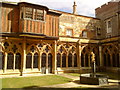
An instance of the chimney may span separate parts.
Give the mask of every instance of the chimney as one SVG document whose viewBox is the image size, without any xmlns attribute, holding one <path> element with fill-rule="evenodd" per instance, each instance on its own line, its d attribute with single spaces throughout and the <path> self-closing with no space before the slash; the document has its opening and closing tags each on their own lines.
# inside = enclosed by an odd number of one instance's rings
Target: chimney
<svg viewBox="0 0 120 90">
<path fill-rule="evenodd" d="M 77 9 L 76 11 L 77 6 L 75 1 L 74 0 L 73 10 L 73 14 L 77 14 Z"/>
</svg>

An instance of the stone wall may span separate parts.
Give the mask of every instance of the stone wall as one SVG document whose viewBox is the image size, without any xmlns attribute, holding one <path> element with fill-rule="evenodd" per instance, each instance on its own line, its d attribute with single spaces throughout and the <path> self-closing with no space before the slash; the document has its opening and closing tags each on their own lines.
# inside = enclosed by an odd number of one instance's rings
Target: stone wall
<svg viewBox="0 0 120 90">
<path fill-rule="evenodd" d="M 112 24 L 112 28 L 111 37 L 120 35 L 119 30 L 120 29 L 118 24 L 120 16 L 118 12 L 120 12 L 119 6 L 120 8 L 120 2 L 108 2 L 108 3 L 103 5 L 95 10 L 96 12 L 96 17 L 100 19 L 101 19 L 101 36 L 98 38 L 107 38 L 108 37 L 107 34 L 108 36 L 107 31 L 107 20 L 111 20 Z"/>
<path fill-rule="evenodd" d="M 96 38 L 96 31 L 99 26 L 100 28 L 100 24 L 98 23 L 100 23 L 98 19 L 96 19 L 89 17 L 85 17 L 77 15 L 65 13 L 64 13 L 60 16 L 59 29 L 59 36 L 66 36 L 66 29 L 72 29 L 73 31 L 73 37 L 81 37 L 82 35 L 82 31 L 85 31 L 83 30 L 87 31 L 87 33 L 88 37 L 86 38 Z"/>
</svg>

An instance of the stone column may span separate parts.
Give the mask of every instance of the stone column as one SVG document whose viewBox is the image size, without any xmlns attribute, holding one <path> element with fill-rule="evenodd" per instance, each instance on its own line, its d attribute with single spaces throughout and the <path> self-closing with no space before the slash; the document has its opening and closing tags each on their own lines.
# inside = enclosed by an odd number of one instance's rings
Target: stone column
<svg viewBox="0 0 120 90">
<path fill-rule="evenodd" d="M 60 61 L 60 66 L 62 69 L 62 53 L 61 55 L 60 58 L 61 56 Z"/>
<path fill-rule="evenodd" d="M 23 43 L 23 47 L 22 60 L 22 65 L 21 63 L 22 67 L 21 70 L 22 68 L 21 74 L 22 76 L 25 71 L 26 67 L 26 38 L 24 37 Z"/>
<path fill-rule="evenodd" d="M 68 53 L 66 53 L 66 68 L 68 68 Z"/>
<path fill-rule="evenodd" d="M 32 59 L 31 68 L 33 71 L 33 67 L 34 59 L 34 54 L 32 52 Z"/>
<path fill-rule="evenodd" d="M 15 70 L 15 56 L 16 54 L 14 52 L 13 57 L 14 55 L 13 66 L 13 70 Z"/>
<path fill-rule="evenodd" d="M 46 74 L 48 74 L 48 52 L 46 55 Z"/>
<path fill-rule="evenodd" d="M 54 41 L 53 48 L 54 52 L 53 50 L 53 55 L 52 64 L 53 62 L 52 69 L 52 73 L 57 74 L 57 43 L 58 42 Z"/>
<path fill-rule="evenodd" d="M 81 68 L 81 52 L 82 54 L 81 50 L 82 46 L 81 48 L 81 43 L 79 43 L 78 48 L 78 60 L 77 58 L 78 63 L 78 67 Z"/>
<path fill-rule="evenodd" d="M 41 53 L 39 53 L 39 58 L 38 59 L 39 61 L 38 68 L 41 73 Z"/>
<path fill-rule="evenodd" d="M 102 46 L 100 44 L 99 49 L 99 54 L 100 66 L 101 68 L 103 66 L 103 62 L 102 53 Z"/>
<path fill-rule="evenodd" d="M 3 71 L 5 74 L 7 67 L 7 57 L 8 55 L 5 51 L 5 56 L 4 67 Z"/>
</svg>

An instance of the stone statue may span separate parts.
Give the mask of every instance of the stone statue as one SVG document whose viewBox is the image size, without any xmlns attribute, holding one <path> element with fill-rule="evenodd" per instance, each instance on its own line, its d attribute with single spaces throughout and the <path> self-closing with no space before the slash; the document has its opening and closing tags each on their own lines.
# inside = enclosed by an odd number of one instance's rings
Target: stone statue
<svg viewBox="0 0 120 90">
<path fill-rule="evenodd" d="M 92 51 L 91 53 L 92 57 L 90 58 L 92 59 L 91 63 L 92 73 L 94 77 L 96 73 L 96 72 L 95 59 L 95 55 Z"/>
</svg>

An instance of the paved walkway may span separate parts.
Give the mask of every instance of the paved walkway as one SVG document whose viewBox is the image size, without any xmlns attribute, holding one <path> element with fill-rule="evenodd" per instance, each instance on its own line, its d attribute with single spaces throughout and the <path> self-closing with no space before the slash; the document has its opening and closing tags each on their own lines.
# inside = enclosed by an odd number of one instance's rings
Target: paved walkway
<svg viewBox="0 0 120 90">
<path fill-rule="evenodd" d="M 118 85 L 118 80 L 113 80 L 109 79 L 109 82 L 111 82 L 107 85 L 101 85 L 103 86 L 97 85 L 92 85 L 80 84 L 79 81 L 79 77 L 75 76 L 73 76 L 65 74 L 58 74 L 59 76 L 68 77 L 66 78 L 70 78 L 73 80 L 68 83 L 60 84 L 45 86 L 42 87 L 46 88 L 44 87 L 49 88 L 73 88 L 77 87 L 90 88 L 114 88 L 114 90 L 117 90 L 115 89 L 120 90 L 120 86 Z M 119 88 L 117 87 L 119 86 Z"/>
</svg>

